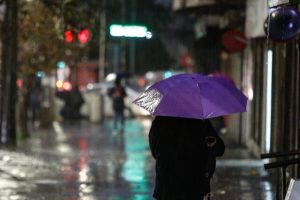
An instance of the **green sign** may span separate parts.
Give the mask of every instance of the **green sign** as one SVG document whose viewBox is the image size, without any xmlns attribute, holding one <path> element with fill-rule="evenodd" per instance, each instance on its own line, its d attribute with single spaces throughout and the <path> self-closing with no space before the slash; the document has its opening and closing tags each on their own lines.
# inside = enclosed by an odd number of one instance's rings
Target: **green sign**
<svg viewBox="0 0 300 200">
<path fill-rule="evenodd" d="M 111 36 L 120 37 L 146 37 L 149 33 L 146 26 L 130 25 L 122 25 L 114 24 L 110 26 L 110 32 Z"/>
</svg>

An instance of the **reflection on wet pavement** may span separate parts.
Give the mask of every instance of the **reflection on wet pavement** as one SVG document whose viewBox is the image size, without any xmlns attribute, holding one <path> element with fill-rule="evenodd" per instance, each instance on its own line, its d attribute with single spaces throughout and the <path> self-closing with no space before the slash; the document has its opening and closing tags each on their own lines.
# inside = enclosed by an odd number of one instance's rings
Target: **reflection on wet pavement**
<svg viewBox="0 0 300 200">
<path fill-rule="evenodd" d="M 124 132 L 116 135 L 112 135 L 112 124 L 109 120 L 102 125 L 89 123 L 85 121 L 62 123 L 54 123 L 54 131 L 48 130 L 41 130 L 33 134 L 31 138 L 19 146 L 17 151 L 0 150 L 0 200 L 109 200 L 151 200 L 154 181 L 154 161 L 149 151 L 147 133 L 151 120 L 140 121 L 136 120 L 127 120 Z M 213 200 L 269 200 L 274 199 L 273 187 L 259 159 L 234 159 L 225 156 L 224 159 L 218 160 L 216 173 L 212 182 L 214 196 Z"/>
<path fill-rule="evenodd" d="M 36 135 L 20 147 L 25 153 L 2 151 L 0 155 L 1 160 L 0 167 L 1 172 L 0 179 L 1 200 L 8 199 L 84 199 L 149 199 L 150 193 L 149 184 L 144 178 L 150 176 L 144 174 L 151 171 L 142 169 L 148 159 L 149 161 L 149 154 L 145 153 L 148 147 L 146 137 L 143 133 L 143 129 L 139 123 L 132 123 L 128 121 L 123 137 L 127 139 L 122 142 L 119 136 L 113 138 L 110 132 L 110 122 L 102 127 L 100 125 L 83 122 L 75 124 L 54 124 L 55 132 L 42 131 Z"/>
<path fill-rule="evenodd" d="M 124 134 L 124 152 L 126 159 L 122 167 L 122 173 L 121 171 L 122 176 L 130 185 L 131 191 L 135 194 L 131 197 L 134 199 L 145 200 L 149 199 L 149 190 L 148 181 L 146 178 L 145 170 L 147 158 L 146 151 L 145 151 L 148 147 L 144 135 L 142 135 L 143 131 L 140 126 L 138 127 L 134 124 L 130 124 L 128 127 L 128 134 Z"/>
</svg>

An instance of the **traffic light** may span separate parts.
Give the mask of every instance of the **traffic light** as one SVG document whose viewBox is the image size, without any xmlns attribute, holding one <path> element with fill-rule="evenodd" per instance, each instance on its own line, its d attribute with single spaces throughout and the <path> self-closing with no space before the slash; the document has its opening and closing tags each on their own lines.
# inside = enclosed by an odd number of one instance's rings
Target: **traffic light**
<svg viewBox="0 0 300 200">
<path fill-rule="evenodd" d="M 72 30 L 69 29 L 64 32 L 64 36 L 65 42 L 69 43 L 73 42 L 74 38 L 73 39 L 73 34 Z"/>
<path fill-rule="evenodd" d="M 82 29 L 78 32 L 77 33 L 77 40 L 78 38 L 79 43 L 84 44 L 89 40 L 89 30 L 87 29 Z M 74 38 L 74 37 L 76 33 L 76 32 L 70 29 L 66 29 L 68 30 L 65 30 L 64 34 L 64 38 L 66 43 L 72 43 L 76 38 Z"/>
<path fill-rule="evenodd" d="M 89 39 L 89 33 L 88 29 L 83 29 L 79 31 L 77 35 L 77 37 L 79 41 L 81 44 L 85 44 Z"/>
</svg>

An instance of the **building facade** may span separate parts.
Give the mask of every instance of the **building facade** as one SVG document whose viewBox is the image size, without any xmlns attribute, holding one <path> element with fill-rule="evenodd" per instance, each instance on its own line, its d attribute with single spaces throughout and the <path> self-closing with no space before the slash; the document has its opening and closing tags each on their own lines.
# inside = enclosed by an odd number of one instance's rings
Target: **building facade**
<svg viewBox="0 0 300 200">
<path fill-rule="evenodd" d="M 228 129 L 228 133 L 233 139 L 246 146 L 258 157 L 263 153 L 292 151 L 299 149 L 300 140 L 299 133 L 299 125 L 300 121 L 299 116 L 300 87 L 299 45 L 299 36 L 286 42 L 275 42 L 271 40 L 265 32 L 264 25 L 269 13 L 267 1 L 255 0 L 237 0 L 227 4 L 226 1 L 216 0 L 173 0 L 173 7 L 176 12 L 181 12 L 195 15 L 200 18 L 206 17 L 205 25 L 208 26 L 214 16 L 215 25 L 221 30 L 221 38 L 223 33 L 229 29 L 237 29 L 241 31 L 245 34 L 246 42 L 246 46 L 243 50 L 232 53 L 223 50 L 224 48 L 223 43 L 220 52 L 220 71 L 230 75 L 236 84 L 245 94 L 249 98 L 247 112 L 229 116 Z M 295 166 L 290 169 L 292 176 L 298 176 L 300 170 Z M 299 11 L 298 4 L 291 5 Z"/>
</svg>

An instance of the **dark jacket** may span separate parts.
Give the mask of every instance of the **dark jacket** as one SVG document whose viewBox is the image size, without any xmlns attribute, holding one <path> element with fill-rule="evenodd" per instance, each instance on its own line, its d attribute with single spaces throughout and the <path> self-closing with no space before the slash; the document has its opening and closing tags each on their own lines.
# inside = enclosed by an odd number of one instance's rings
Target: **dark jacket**
<svg viewBox="0 0 300 200">
<path fill-rule="evenodd" d="M 156 183 L 153 196 L 157 199 L 162 200 L 197 200 L 211 191 L 209 182 L 215 168 L 215 157 L 223 155 L 225 148 L 224 142 L 222 140 L 218 135 L 208 120 L 189 119 L 185 118 L 158 116 L 153 120 L 149 135 L 149 142 L 151 151 L 153 156 L 156 160 Z M 208 148 L 204 138 L 207 136 L 214 136 L 217 142 L 214 147 Z M 210 167 L 209 177 L 207 177 L 207 167 L 210 162 Z M 208 159 L 208 154 L 214 155 L 213 159 Z"/>
<path fill-rule="evenodd" d="M 109 89 L 108 94 L 112 99 L 113 106 L 113 110 L 116 112 L 123 112 L 124 108 L 125 108 L 125 104 L 124 99 L 126 96 L 126 92 L 124 87 L 120 85 L 116 85 L 115 87 Z"/>
</svg>

